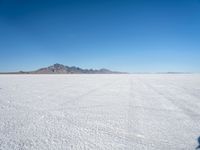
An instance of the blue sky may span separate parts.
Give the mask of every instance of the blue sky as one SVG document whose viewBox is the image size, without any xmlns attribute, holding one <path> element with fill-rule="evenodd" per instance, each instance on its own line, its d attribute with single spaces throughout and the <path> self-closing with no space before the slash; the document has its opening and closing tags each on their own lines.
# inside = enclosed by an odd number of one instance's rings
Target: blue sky
<svg viewBox="0 0 200 150">
<path fill-rule="evenodd" d="M 99 0 L 21 0 L 0 0 L 0 71 L 33 70 L 56 63 L 60 63 L 71 66 L 78 66 L 84 68 L 106 68 L 114 70 L 133 72 L 151 72 L 174 71 L 200 72 L 200 0 Z"/>
</svg>

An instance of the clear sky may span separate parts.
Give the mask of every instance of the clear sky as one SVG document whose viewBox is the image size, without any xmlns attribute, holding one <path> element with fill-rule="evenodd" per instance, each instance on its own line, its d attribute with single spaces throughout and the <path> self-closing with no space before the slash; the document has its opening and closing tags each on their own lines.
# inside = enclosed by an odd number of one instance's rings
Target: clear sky
<svg viewBox="0 0 200 150">
<path fill-rule="evenodd" d="M 6 71 L 33 70 L 56 63 L 60 63 L 71 66 L 78 66 L 84 68 L 106 68 L 119 71 L 138 72 L 182 71 L 193 72 L 200 72 L 200 0 L 0 0 L 0 71 Z"/>
</svg>

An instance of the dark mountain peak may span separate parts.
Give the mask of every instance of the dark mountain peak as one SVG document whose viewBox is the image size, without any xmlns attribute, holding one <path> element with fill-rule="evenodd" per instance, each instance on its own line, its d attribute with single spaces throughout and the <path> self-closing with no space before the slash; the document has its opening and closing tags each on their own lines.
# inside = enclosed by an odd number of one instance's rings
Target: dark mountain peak
<svg viewBox="0 0 200 150">
<path fill-rule="evenodd" d="M 55 64 L 51 66 L 49 66 L 49 68 L 56 69 L 56 70 L 65 69 L 66 67 L 64 65 L 56 63 L 57 64 Z"/>
</svg>

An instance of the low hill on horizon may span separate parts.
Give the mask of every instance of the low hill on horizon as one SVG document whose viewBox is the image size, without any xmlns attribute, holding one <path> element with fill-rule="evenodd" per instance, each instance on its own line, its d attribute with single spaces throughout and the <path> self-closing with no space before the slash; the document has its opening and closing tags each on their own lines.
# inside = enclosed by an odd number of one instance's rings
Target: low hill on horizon
<svg viewBox="0 0 200 150">
<path fill-rule="evenodd" d="M 72 66 L 73 67 L 66 66 L 62 64 L 56 63 L 56 64 L 46 67 L 38 69 L 39 70 L 31 71 L 24 71 L 14 72 L 10 72 L 0 73 L 3 74 L 126 74 L 126 72 L 110 71 L 112 70 L 104 69 L 105 68 L 101 69 L 83 69 L 78 67 Z"/>
</svg>

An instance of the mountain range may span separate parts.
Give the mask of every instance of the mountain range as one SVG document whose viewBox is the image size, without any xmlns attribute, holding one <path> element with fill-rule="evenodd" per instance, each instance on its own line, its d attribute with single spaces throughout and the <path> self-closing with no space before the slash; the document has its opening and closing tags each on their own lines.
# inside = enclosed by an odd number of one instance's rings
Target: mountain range
<svg viewBox="0 0 200 150">
<path fill-rule="evenodd" d="M 31 71 L 27 71 L 11 72 L 4 73 L 7 74 L 7 73 L 10 74 L 124 74 L 125 72 L 112 71 L 107 69 L 83 69 L 78 67 L 72 66 L 73 67 L 63 65 L 61 64 L 56 63 L 56 64 L 46 67 L 38 69 L 39 70 Z"/>
</svg>

